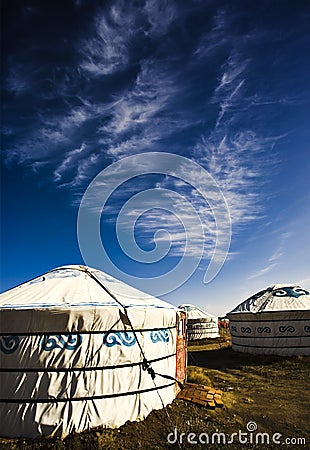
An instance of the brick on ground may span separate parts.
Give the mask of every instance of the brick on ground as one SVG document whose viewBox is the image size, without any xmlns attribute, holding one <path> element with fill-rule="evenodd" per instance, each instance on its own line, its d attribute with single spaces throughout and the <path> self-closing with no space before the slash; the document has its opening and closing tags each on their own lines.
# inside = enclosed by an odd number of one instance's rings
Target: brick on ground
<svg viewBox="0 0 310 450">
<path fill-rule="evenodd" d="M 199 404 L 200 405 L 205 406 L 207 405 L 207 401 L 198 399 L 194 398 L 196 399 L 193 399 L 193 401 L 195 404 Z"/>
<path fill-rule="evenodd" d="M 211 388 L 210 386 L 202 385 L 197 385 L 193 383 L 185 383 L 183 390 L 179 393 L 178 398 L 183 400 L 192 402 L 199 405 L 204 406 L 210 409 L 215 409 L 215 407 L 223 407 L 223 403 L 221 398 L 222 394 L 222 390 Z"/>
<path fill-rule="evenodd" d="M 216 406 L 219 407 L 223 407 L 224 405 L 223 401 L 220 399 L 215 398 L 215 399 L 214 401 Z"/>
<path fill-rule="evenodd" d="M 215 409 L 215 402 L 213 401 L 208 401 L 206 406 L 210 409 Z"/>
</svg>

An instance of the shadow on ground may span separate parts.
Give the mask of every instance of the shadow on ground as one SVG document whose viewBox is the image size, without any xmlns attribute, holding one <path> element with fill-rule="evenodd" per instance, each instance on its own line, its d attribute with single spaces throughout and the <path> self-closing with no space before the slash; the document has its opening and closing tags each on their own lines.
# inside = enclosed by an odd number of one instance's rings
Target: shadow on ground
<svg viewBox="0 0 310 450">
<path fill-rule="evenodd" d="M 192 365 L 212 369 L 240 369 L 246 366 L 259 366 L 272 365 L 280 362 L 284 362 L 288 359 L 292 359 L 292 357 L 287 357 L 271 355 L 254 355 L 233 351 L 230 346 L 226 348 L 201 351 L 193 351 L 189 350 L 188 357 L 188 365 Z"/>
</svg>

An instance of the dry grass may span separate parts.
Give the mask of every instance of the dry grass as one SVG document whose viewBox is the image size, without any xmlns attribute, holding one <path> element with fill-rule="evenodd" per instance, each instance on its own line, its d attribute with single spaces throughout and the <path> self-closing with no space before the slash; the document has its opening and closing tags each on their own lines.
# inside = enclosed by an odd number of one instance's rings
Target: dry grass
<svg viewBox="0 0 310 450">
<path fill-rule="evenodd" d="M 197 384 L 201 384 L 209 386 L 211 386 L 211 381 L 208 375 L 206 370 L 200 367 L 192 366 L 188 366 L 187 371 L 187 381 L 193 383 Z"/>
</svg>

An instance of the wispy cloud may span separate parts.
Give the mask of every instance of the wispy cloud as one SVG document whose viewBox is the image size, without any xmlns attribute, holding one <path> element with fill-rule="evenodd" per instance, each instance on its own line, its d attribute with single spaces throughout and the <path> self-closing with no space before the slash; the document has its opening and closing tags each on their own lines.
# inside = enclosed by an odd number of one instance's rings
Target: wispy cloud
<svg viewBox="0 0 310 450">
<path fill-rule="evenodd" d="M 164 198 L 161 196 L 156 199 L 150 199 L 149 204 L 143 204 L 141 209 L 146 211 L 137 225 L 137 237 L 141 237 L 143 241 L 152 244 L 155 238 L 157 243 L 164 243 L 171 242 L 171 246 L 170 256 L 182 256 L 185 252 L 187 257 L 195 258 L 199 258 L 201 252 L 208 260 L 212 255 L 217 234 L 215 222 L 211 208 L 202 199 L 194 195 L 194 189 L 184 188 L 186 187 L 176 189 L 173 180 L 166 182 L 158 189 L 164 189 Z M 131 217 L 136 220 L 141 210 L 133 210 L 126 218 L 124 222 L 125 227 L 131 223 L 125 221 Z M 166 230 L 159 236 L 156 234 L 160 229 Z"/>
<path fill-rule="evenodd" d="M 252 131 L 248 130 L 244 130 L 230 136 L 226 134 L 222 136 L 217 131 L 213 133 L 207 138 L 202 138 L 195 148 L 195 154 L 197 159 L 210 173 L 218 183 L 228 204 L 232 220 L 233 226 L 235 227 L 255 218 L 258 218 L 262 211 L 261 198 L 258 187 L 261 187 L 264 182 L 263 178 L 265 174 L 265 160 L 270 143 L 259 137 Z"/>
<path fill-rule="evenodd" d="M 219 104 L 219 112 L 216 123 L 216 128 L 219 127 L 224 116 L 228 111 L 232 111 L 233 113 L 243 106 L 245 102 L 244 94 L 242 93 L 242 89 L 246 81 L 246 71 L 249 61 L 244 59 L 240 53 L 234 48 L 231 54 L 222 66 L 220 76 L 219 84 L 216 86 L 212 100 L 214 103 Z"/>
<path fill-rule="evenodd" d="M 173 82 L 175 75 L 165 71 L 164 67 L 157 67 L 156 61 L 152 61 L 148 60 L 143 62 L 133 87 L 123 96 L 116 102 L 111 121 L 99 131 L 111 133 L 115 136 L 132 130 L 139 126 L 143 126 L 150 123 L 156 114 L 161 111 L 166 104 L 171 100 L 171 96 L 176 93 L 177 89 Z"/>
<path fill-rule="evenodd" d="M 83 206 L 91 213 L 102 214 L 106 221 L 110 220 L 121 229 L 127 243 L 135 236 L 146 245 L 162 245 L 166 248 L 171 246 L 169 255 L 177 257 L 184 256 L 200 260 L 201 256 L 209 260 L 213 255 L 216 241 L 217 245 L 216 258 L 223 258 L 224 247 L 229 238 L 230 226 L 230 220 L 226 210 L 222 211 L 219 205 L 223 205 L 223 199 L 215 182 L 210 178 L 206 177 L 205 182 L 198 187 L 197 173 L 190 161 L 184 159 L 176 166 L 165 168 L 165 163 L 170 161 L 164 154 L 156 154 L 157 160 L 162 162 L 161 174 L 168 173 L 172 176 L 154 175 L 154 154 L 149 159 L 146 153 L 141 160 L 140 155 L 131 157 L 129 167 L 124 158 L 118 164 L 111 167 L 92 183 L 92 187 Z M 110 192 L 114 192 L 108 205 L 103 206 L 103 198 Z M 139 179 L 131 179 L 134 172 L 133 167 L 138 168 L 138 173 L 145 174 Z M 125 188 L 115 191 L 125 177 L 127 181 Z"/>
<path fill-rule="evenodd" d="M 141 41 L 155 40 L 167 33 L 178 14 L 177 8 L 170 2 L 145 1 L 142 5 L 129 3 L 121 0 L 106 5 L 97 11 L 88 35 L 76 42 L 76 50 L 80 56 L 76 66 L 67 66 L 61 73 L 58 67 L 53 68 L 47 75 L 46 83 L 51 89 L 37 89 L 35 93 L 37 107 L 34 111 L 31 123 L 22 122 L 22 128 L 6 150 L 6 161 L 26 164 L 36 170 L 46 164 L 56 167 L 52 170 L 54 183 L 60 183 L 65 171 L 68 178 L 70 170 L 72 180 L 62 184 L 71 189 L 93 176 L 92 162 L 96 153 L 96 161 L 104 165 L 109 160 L 150 149 L 153 145 L 175 129 L 184 126 L 165 115 L 164 110 L 171 107 L 173 96 L 179 93 L 175 75 L 169 68 L 169 62 L 151 57 L 144 58 L 133 56 L 133 45 Z M 9 72 L 7 79 L 7 90 L 15 95 L 22 96 L 36 83 L 30 60 L 26 71 L 26 65 L 15 65 Z M 106 77 L 118 72 L 131 70 L 133 64 L 137 73 L 133 82 L 129 82 L 113 89 L 112 93 L 105 87 Z M 71 148 L 79 149 L 82 141 L 88 150 L 80 153 L 77 159 Z M 92 76 L 101 78 L 102 87 L 96 86 L 94 90 Z M 58 106 L 50 108 L 49 102 Z M 102 97 L 101 90 L 106 91 Z"/>
<path fill-rule="evenodd" d="M 272 271 L 277 265 L 276 263 L 273 263 L 269 264 L 265 267 L 260 270 L 256 273 L 248 277 L 248 280 L 252 280 L 263 276 Z"/>
<path fill-rule="evenodd" d="M 153 144 L 173 132 L 180 127 L 184 126 L 184 123 L 174 122 L 166 111 L 174 104 L 175 98 L 180 92 L 180 87 L 175 74 L 162 64 L 158 66 L 157 61 L 153 60 L 148 60 L 141 63 L 141 68 L 134 83 L 132 88 L 115 101 L 115 105 L 110 118 L 104 125 L 97 130 L 101 137 L 100 142 L 106 146 L 108 154 L 115 157 L 125 156 L 142 150 L 146 151 Z"/>
<path fill-rule="evenodd" d="M 239 83 L 232 91 L 232 92 L 221 101 L 220 102 L 220 111 L 217 119 L 216 126 L 217 127 L 219 127 L 221 121 L 227 111 L 232 107 L 237 94 L 243 85 L 245 81 L 244 79 L 239 82 Z"/>
<path fill-rule="evenodd" d="M 287 240 L 291 238 L 294 234 L 292 231 L 274 230 L 274 234 L 276 237 L 276 247 L 268 258 L 266 262 L 266 266 L 262 268 L 255 273 L 249 276 L 247 280 L 250 280 L 262 277 L 267 273 L 271 272 L 280 265 L 282 260 L 286 257 L 286 246 Z"/>
<path fill-rule="evenodd" d="M 84 143 L 82 143 L 82 145 L 78 148 L 71 151 L 67 153 L 65 159 L 61 162 L 60 166 L 55 169 L 54 173 L 54 177 L 55 181 L 58 181 L 62 179 L 64 173 L 68 170 L 72 168 L 73 163 L 76 158 L 81 158 L 82 154 L 86 147 Z"/>
<path fill-rule="evenodd" d="M 144 7 L 150 27 L 148 33 L 156 37 L 165 35 L 174 21 L 176 21 L 179 15 L 179 11 L 173 1 L 165 0 L 159 2 L 156 0 L 147 0 Z"/>
<path fill-rule="evenodd" d="M 80 46 L 80 51 L 84 58 L 80 65 L 81 69 L 84 70 L 94 76 L 98 77 L 112 74 L 124 69 L 130 63 L 131 50 L 131 46 L 141 36 L 159 37 L 164 35 L 168 30 L 171 24 L 175 19 L 177 15 L 177 11 L 172 2 L 151 0 L 147 0 L 143 5 L 121 0 L 112 3 L 110 8 L 105 8 L 97 14 L 94 23 L 95 35 L 83 40 Z"/>
<path fill-rule="evenodd" d="M 93 171 L 100 157 L 100 154 L 91 153 L 88 158 L 80 161 L 79 160 L 77 170 L 75 176 L 70 184 L 71 187 L 79 186 L 83 183 L 88 180 L 90 169 L 90 167 Z"/>
<path fill-rule="evenodd" d="M 73 134 L 79 129 L 92 113 L 85 108 L 74 108 L 68 111 L 68 113 L 60 116 L 58 115 L 45 117 L 43 113 L 38 114 L 36 120 L 37 121 L 35 130 L 33 126 L 13 147 L 12 146 L 6 154 L 6 158 L 9 162 L 15 159 L 20 163 L 38 167 L 38 163 L 48 163 L 57 161 L 61 155 L 59 151 L 59 147 L 64 145 L 69 146 Z M 65 157 L 59 164 L 59 166 L 68 167 L 68 153 Z M 58 181 L 60 178 L 56 176 L 53 181 Z M 55 173 L 58 171 L 55 168 Z"/>
<path fill-rule="evenodd" d="M 122 11 L 121 2 L 116 2 L 111 9 L 100 14 L 98 14 L 95 20 L 95 36 L 85 39 L 80 46 L 80 51 L 84 58 L 80 65 L 81 69 L 95 76 L 100 76 L 114 73 L 124 67 L 128 62 L 128 41 L 134 32 L 135 27 L 134 18 L 130 11 Z"/>
<path fill-rule="evenodd" d="M 194 56 L 201 60 L 206 58 L 210 58 L 218 49 L 221 49 L 227 45 L 231 37 L 228 31 L 227 25 L 229 21 L 229 15 L 225 9 L 221 8 L 215 13 L 212 22 L 211 29 L 206 31 L 200 38 L 194 51 Z"/>
</svg>

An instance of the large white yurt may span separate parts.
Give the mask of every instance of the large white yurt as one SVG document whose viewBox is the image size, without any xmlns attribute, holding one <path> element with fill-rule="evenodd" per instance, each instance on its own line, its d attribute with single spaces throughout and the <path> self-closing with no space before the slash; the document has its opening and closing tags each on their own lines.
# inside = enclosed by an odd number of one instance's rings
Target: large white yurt
<svg viewBox="0 0 310 450">
<path fill-rule="evenodd" d="M 292 355 L 310 355 L 310 295 L 309 291 L 296 285 L 292 285 L 278 284 L 261 291 L 243 302 L 226 315 L 230 321 L 230 327 L 232 343 L 232 348 L 237 351 L 259 354 Z"/>
<path fill-rule="evenodd" d="M 100 271 L 83 266 L 64 266 L 51 271 L 0 295 L 0 380 L 1 434 L 6 437 L 34 437 L 41 435 L 65 436 L 72 432 L 79 432 L 96 426 L 117 427 L 128 421 L 143 420 L 153 409 L 159 409 L 172 402 L 179 390 L 178 382 L 183 382 L 185 378 L 186 355 L 185 314 L 176 307 L 133 288 Z"/>
<path fill-rule="evenodd" d="M 185 311 L 187 315 L 187 337 L 188 341 L 203 339 L 208 338 L 215 338 L 219 337 L 218 321 L 217 317 L 206 312 L 202 310 L 196 306 L 191 304 L 183 304 L 178 307 Z"/>
</svg>

